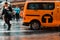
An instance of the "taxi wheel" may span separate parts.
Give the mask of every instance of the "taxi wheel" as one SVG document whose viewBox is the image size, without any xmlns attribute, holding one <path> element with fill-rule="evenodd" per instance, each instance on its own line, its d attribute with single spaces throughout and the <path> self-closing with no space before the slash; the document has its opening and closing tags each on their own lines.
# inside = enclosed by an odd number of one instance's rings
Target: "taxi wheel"
<svg viewBox="0 0 60 40">
<path fill-rule="evenodd" d="M 30 23 L 30 28 L 34 30 L 39 30 L 41 25 L 40 24 L 38 21 L 34 21 Z"/>
</svg>

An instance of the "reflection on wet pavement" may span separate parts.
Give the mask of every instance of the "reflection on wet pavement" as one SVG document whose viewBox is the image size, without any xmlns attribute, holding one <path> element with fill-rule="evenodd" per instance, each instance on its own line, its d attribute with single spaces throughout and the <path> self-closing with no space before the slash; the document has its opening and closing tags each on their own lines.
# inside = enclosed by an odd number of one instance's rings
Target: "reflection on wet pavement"
<svg viewBox="0 0 60 40">
<path fill-rule="evenodd" d="M 4 32 L 4 36 L 11 36 L 10 33 L 11 32 Z"/>
<path fill-rule="evenodd" d="M 35 30 L 31 30 L 31 31 L 19 32 L 4 32 L 0 34 L 1 35 L 2 34 L 4 36 L 0 36 L 0 39 L 3 40 L 60 40 L 60 32 L 54 31 L 56 32 L 50 31 L 52 32 L 46 32 L 39 30 L 41 31 L 37 30 L 33 31 Z"/>
<path fill-rule="evenodd" d="M 60 40 L 60 38 L 59 34 L 60 32 L 57 33 L 52 33 L 40 34 L 35 35 L 37 34 L 35 34 L 22 36 L 0 36 L 0 40 Z M 8 34 L 10 35 L 9 32 Z"/>
<path fill-rule="evenodd" d="M 58 31 L 54 30 L 56 31 L 50 30 L 52 31 L 46 30 L 22 30 L 18 31 L 14 31 L 16 32 L 12 31 L 7 31 L 3 32 L 5 31 L 1 32 L 0 31 L 0 36 L 24 36 L 36 34 L 35 35 L 41 34 L 39 35 L 50 33 L 58 33 Z"/>
<path fill-rule="evenodd" d="M 14 21 L 12 21 L 12 26 L 10 31 L 8 31 L 4 29 L 3 25 L 1 25 L 1 23 L 0 23 L 0 40 L 60 40 L 60 29 L 58 27 L 57 30 L 56 29 L 53 29 L 53 30 L 52 29 L 44 29 L 44 30 L 32 30 L 28 28 L 26 29 L 27 28 L 22 25 L 22 22 L 19 21 L 18 23 Z M 0 20 L 1 22 L 2 20 Z M 3 29 L 3 30 L 2 29 Z M 25 29 L 26 29 L 26 30 Z"/>
</svg>

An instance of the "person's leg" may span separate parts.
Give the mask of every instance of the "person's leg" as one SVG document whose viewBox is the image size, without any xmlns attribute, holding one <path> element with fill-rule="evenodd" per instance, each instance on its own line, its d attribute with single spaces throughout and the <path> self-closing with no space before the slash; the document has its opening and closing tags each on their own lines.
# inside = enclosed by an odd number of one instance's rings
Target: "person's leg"
<svg viewBox="0 0 60 40">
<path fill-rule="evenodd" d="M 16 15 L 16 22 L 17 20 L 17 13 Z"/>
<path fill-rule="evenodd" d="M 19 18 L 19 13 L 18 16 L 18 21 L 20 17 Z"/>
<path fill-rule="evenodd" d="M 4 17 L 3 21 L 4 19 L 4 26 L 3 24 L 5 30 L 6 26 L 6 22 Z"/>
<path fill-rule="evenodd" d="M 11 28 L 10 20 L 9 19 L 7 23 L 8 25 L 8 30 L 12 29 Z"/>
<path fill-rule="evenodd" d="M 15 15 L 13 15 L 13 19 L 15 20 Z"/>
<path fill-rule="evenodd" d="M 5 23 L 8 25 L 8 29 L 9 31 L 11 27 L 10 20 L 6 19 L 5 19 Z"/>
<path fill-rule="evenodd" d="M 18 21 L 18 14 L 16 14 L 16 21 Z"/>
<path fill-rule="evenodd" d="M 19 20 L 18 15 L 17 13 L 17 22 Z"/>
</svg>

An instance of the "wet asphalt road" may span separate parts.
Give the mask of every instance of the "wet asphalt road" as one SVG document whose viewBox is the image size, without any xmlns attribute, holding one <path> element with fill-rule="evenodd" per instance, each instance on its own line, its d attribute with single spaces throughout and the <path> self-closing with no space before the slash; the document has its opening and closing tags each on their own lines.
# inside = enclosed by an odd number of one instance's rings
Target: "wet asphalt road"
<svg viewBox="0 0 60 40">
<path fill-rule="evenodd" d="M 60 30 L 59 32 L 60 29 L 59 28 L 51 29 L 38 30 L 30 30 L 28 26 L 23 26 L 22 23 L 22 19 L 20 19 L 17 23 L 16 20 L 12 20 L 11 23 L 12 24 L 11 29 L 10 31 L 7 30 L 7 26 L 8 25 L 4 26 L 3 27 L 4 21 L 0 19 L 0 40 L 60 40 Z"/>
<path fill-rule="evenodd" d="M 29 30 L 29 27 L 27 26 L 23 26 L 22 23 L 22 19 L 21 19 L 17 22 L 16 20 L 12 20 L 11 23 L 12 24 L 11 29 L 10 31 L 7 30 L 7 25 L 5 23 L 6 26 L 3 26 L 4 22 L 4 21 L 0 19 L 0 36 L 18 36 L 25 35 L 38 34 L 50 33 L 59 32 L 58 28 L 51 30 L 52 29 L 47 30 L 49 29 L 39 30 Z"/>
</svg>

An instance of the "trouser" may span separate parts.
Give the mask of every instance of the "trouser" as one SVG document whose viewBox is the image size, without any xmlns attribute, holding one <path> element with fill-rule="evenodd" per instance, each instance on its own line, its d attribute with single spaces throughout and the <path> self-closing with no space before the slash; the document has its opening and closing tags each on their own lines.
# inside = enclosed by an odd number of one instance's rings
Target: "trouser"
<svg viewBox="0 0 60 40">
<path fill-rule="evenodd" d="M 13 19 L 15 19 L 15 15 L 13 15 Z"/>
<path fill-rule="evenodd" d="M 18 22 L 19 18 L 19 14 L 16 13 L 16 19 Z"/>
<path fill-rule="evenodd" d="M 5 22 L 8 26 L 8 30 L 10 30 L 11 26 L 10 21 L 8 18 L 4 18 Z"/>
</svg>

